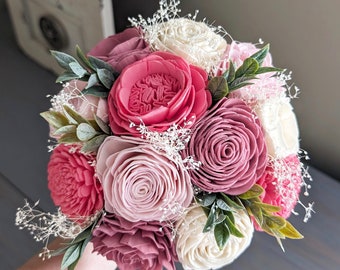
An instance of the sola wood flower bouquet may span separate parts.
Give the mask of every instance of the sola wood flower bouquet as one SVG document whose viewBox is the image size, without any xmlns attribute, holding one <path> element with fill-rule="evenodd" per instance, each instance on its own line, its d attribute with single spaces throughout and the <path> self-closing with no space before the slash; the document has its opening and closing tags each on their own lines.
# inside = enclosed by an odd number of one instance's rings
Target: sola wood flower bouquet
<svg viewBox="0 0 340 270">
<path fill-rule="evenodd" d="M 295 95 L 287 82 L 291 75 L 273 66 L 268 45 L 226 41 L 225 37 L 229 37 L 223 29 L 196 20 L 196 16 L 179 17 L 178 1 L 160 1 L 160 8 L 153 17 L 146 20 L 141 17 L 130 19 L 132 27 L 101 41 L 86 55 L 77 47 L 77 59 L 64 53 L 53 51 L 51 52 L 65 72 L 56 80 L 63 83 L 63 89 L 51 99 L 52 109 L 41 114 L 50 124 L 50 135 L 56 142 L 51 148 L 52 152 L 48 166 L 48 184 L 54 204 L 59 207 L 57 214 L 42 213 L 27 203 L 17 214 L 17 226 L 29 228 L 38 241 L 47 241 L 51 235 L 64 238 L 66 243 L 59 251 L 49 250 L 46 245 L 41 255 L 46 258 L 64 252 L 61 269 L 73 269 L 87 244 L 93 243 L 93 251 L 115 262 L 120 269 L 175 269 L 175 262 L 180 262 L 185 269 L 216 269 L 234 261 L 251 243 L 254 230 L 263 231 L 275 237 L 281 246 L 281 239 L 290 238 L 297 239 L 303 237 L 287 220 L 297 203 L 301 203 L 299 197 L 301 189 L 308 190 L 309 186 L 304 179 L 309 177 L 300 160 L 306 153 L 299 151 L 299 131 L 290 100 Z M 306 208 L 306 220 L 312 211 L 310 203 Z"/>
</svg>

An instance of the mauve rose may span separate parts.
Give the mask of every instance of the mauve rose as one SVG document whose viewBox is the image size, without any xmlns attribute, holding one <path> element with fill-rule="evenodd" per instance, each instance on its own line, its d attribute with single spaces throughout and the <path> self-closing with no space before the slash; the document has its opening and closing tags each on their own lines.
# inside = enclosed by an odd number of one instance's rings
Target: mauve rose
<svg viewBox="0 0 340 270">
<path fill-rule="evenodd" d="M 147 43 L 141 38 L 141 34 L 137 28 L 128 28 L 122 32 L 108 37 L 102 40 L 93 48 L 89 51 L 88 55 L 94 56 L 108 63 L 112 66 L 114 70 L 120 73 L 126 66 L 145 57 L 151 53 L 151 51 Z"/>
<path fill-rule="evenodd" d="M 97 159 L 97 173 L 104 189 L 105 207 L 106 211 L 117 214 L 132 222 L 159 220 L 169 220 L 176 219 L 183 209 L 187 207 L 191 202 L 193 198 L 193 193 L 189 175 L 186 169 L 168 158 L 165 153 L 157 152 L 152 145 L 138 138 L 132 137 L 121 137 L 111 136 L 106 138 L 98 150 Z"/>
<path fill-rule="evenodd" d="M 193 128 L 193 133 L 186 150 L 184 151 L 186 155 L 192 156 L 203 164 L 196 170 L 190 170 L 193 183 L 203 190 L 210 192 L 225 192 L 226 194 L 237 195 L 247 191 L 263 173 L 267 163 L 267 153 L 262 129 L 259 121 L 248 106 L 241 99 L 231 99 L 223 98 L 210 110 L 209 110 Z"/>
<path fill-rule="evenodd" d="M 108 97 L 109 115 L 110 126 L 114 134 L 118 135 L 125 134 L 138 134 L 138 130 L 134 127 L 131 127 L 131 122 L 138 124 L 142 121 L 151 131 L 164 131 L 174 124 L 182 125 L 186 122 L 194 123 L 207 109 L 211 103 L 211 93 L 206 89 L 207 73 L 203 70 L 195 66 L 191 66 L 182 58 L 169 53 L 161 52 L 155 52 L 147 57 L 127 67 L 121 74 L 115 82 Z"/>
<path fill-rule="evenodd" d="M 165 224 L 157 222 L 141 222 L 133 223 L 126 220 L 121 217 L 108 214 L 99 221 L 99 223 L 93 231 L 93 236 L 92 240 L 94 247 L 94 251 L 105 256 L 109 260 L 115 260 L 119 269 L 130 270 L 142 269 L 145 270 L 160 270 L 164 267 L 169 270 L 175 270 L 174 262 L 177 258 L 171 229 Z"/>
<path fill-rule="evenodd" d="M 302 181 L 300 160 L 297 155 L 292 155 L 282 159 L 277 159 L 270 162 L 265 171 L 263 175 L 257 180 L 257 184 L 263 187 L 264 191 L 261 195 L 261 198 L 264 203 L 266 203 L 281 207 L 281 210 L 275 214 L 280 216 L 284 218 L 288 218 L 292 212 L 298 201 L 301 188 Z M 258 226 L 255 227 L 259 230 Z"/>
<path fill-rule="evenodd" d="M 56 206 L 60 206 L 62 212 L 68 216 L 73 217 L 86 217 L 95 213 L 103 208 L 103 197 L 101 185 L 95 175 L 94 166 L 90 165 L 90 162 L 94 161 L 94 157 L 80 153 L 78 147 L 74 145 L 68 145 L 60 144 L 52 152 L 48 166 L 48 187 L 51 192 L 51 196 Z"/>
</svg>

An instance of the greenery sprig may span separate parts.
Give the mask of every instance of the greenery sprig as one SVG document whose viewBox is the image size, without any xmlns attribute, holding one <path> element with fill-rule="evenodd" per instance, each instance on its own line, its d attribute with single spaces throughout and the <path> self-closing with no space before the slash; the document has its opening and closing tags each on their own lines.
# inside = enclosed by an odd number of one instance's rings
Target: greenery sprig
<svg viewBox="0 0 340 270">
<path fill-rule="evenodd" d="M 231 234 L 237 237 L 243 237 L 242 233 L 237 228 L 233 214 L 235 211 L 242 210 L 247 211 L 248 215 L 254 218 L 263 231 L 275 237 L 283 250 L 283 246 L 281 240 L 286 238 L 295 239 L 300 239 L 304 237 L 294 228 L 292 224 L 283 218 L 274 214 L 280 210 L 280 207 L 264 203 L 261 201 L 260 196 L 264 191 L 262 187 L 256 184 L 250 190 L 238 196 L 230 196 L 223 193 L 210 193 L 202 192 L 196 197 L 196 201 L 201 205 L 207 216 L 207 221 L 204 227 L 203 232 L 213 231 L 217 245 L 221 249 L 223 249 Z"/>
<path fill-rule="evenodd" d="M 55 111 L 51 110 L 40 113 L 40 115 L 56 130 L 52 132 L 58 139 L 58 143 L 78 143 L 82 144 L 81 152 L 86 153 L 96 152 L 103 141 L 106 137 L 110 135 L 110 130 L 108 126 L 102 119 L 95 115 L 94 116 L 94 120 L 88 120 L 84 118 L 79 114 L 69 107 L 65 105 L 63 107 L 64 112 Z"/>
<path fill-rule="evenodd" d="M 87 81 L 87 85 L 82 92 L 84 94 L 89 94 L 104 98 L 107 97 L 109 91 L 118 75 L 109 64 L 95 57 L 91 56 L 86 56 L 82 51 L 79 46 L 76 46 L 76 53 L 79 60 L 70 55 L 63 52 L 51 50 L 51 54 L 56 60 L 60 67 L 62 67 L 65 71 L 57 78 L 56 82 L 65 82 L 70 81 L 76 79 Z"/>
<path fill-rule="evenodd" d="M 236 70 L 232 61 L 229 62 L 229 68 L 222 75 L 211 78 L 208 84 L 208 89 L 211 91 L 213 103 L 217 103 L 221 99 L 227 96 L 231 92 L 245 86 L 253 84 L 251 81 L 257 78 L 256 76 L 263 73 L 274 72 L 282 72 L 283 70 L 279 68 L 273 67 L 262 67 L 263 62 L 267 54 L 268 54 L 270 45 L 268 44 L 260 50 L 244 60 L 243 64 Z"/>
</svg>

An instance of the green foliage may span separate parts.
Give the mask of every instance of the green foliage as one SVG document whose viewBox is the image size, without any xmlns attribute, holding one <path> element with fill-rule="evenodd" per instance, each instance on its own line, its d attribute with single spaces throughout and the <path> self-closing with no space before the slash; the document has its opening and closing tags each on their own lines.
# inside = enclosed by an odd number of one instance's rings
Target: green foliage
<svg viewBox="0 0 340 270">
<path fill-rule="evenodd" d="M 98 116 L 94 115 L 94 120 L 88 120 L 84 118 L 79 114 L 75 111 L 66 105 L 62 108 L 64 109 L 63 113 L 54 111 L 47 111 L 40 114 L 55 130 L 53 133 L 54 136 L 58 137 L 58 143 L 76 143 L 82 145 L 81 152 L 86 153 L 92 153 L 97 151 L 99 147 L 106 137 L 110 135 L 110 129 L 106 123 L 101 119 Z"/>
<path fill-rule="evenodd" d="M 268 44 L 251 56 L 245 59 L 243 63 L 239 68 L 235 70 L 235 67 L 232 61 L 229 62 L 229 69 L 220 76 L 213 77 L 209 80 L 208 87 L 212 95 L 213 103 L 217 103 L 221 99 L 226 96 L 231 92 L 245 86 L 253 84 L 252 80 L 256 79 L 259 74 L 270 72 L 282 72 L 282 69 L 277 68 L 273 67 L 262 67 L 263 62 L 265 58 L 269 51 L 269 44 Z"/>
<path fill-rule="evenodd" d="M 92 56 L 86 56 L 78 46 L 76 46 L 76 53 L 79 61 L 72 56 L 62 52 L 56 51 L 51 51 L 52 56 L 56 59 L 57 63 L 65 70 L 57 79 L 56 82 L 65 82 L 76 79 L 87 81 L 86 89 L 92 89 L 85 92 L 89 94 L 101 97 L 107 97 L 109 91 L 118 75 L 112 68 L 109 64 L 103 61 Z"/>
</svg>

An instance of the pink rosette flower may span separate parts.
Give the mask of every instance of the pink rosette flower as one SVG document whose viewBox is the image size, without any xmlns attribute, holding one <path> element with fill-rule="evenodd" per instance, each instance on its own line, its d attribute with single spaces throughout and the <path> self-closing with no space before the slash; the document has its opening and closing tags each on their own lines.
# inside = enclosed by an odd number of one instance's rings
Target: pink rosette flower
<svg viewBox="0 0 340 270">
<path fill-rule="evenodd" d="M 158 222 L 144 222 L 140 221 L 135 223 L 129 222 L 121 217 L 108 214 L 101 219 L 98 225 L 93 232 L 93 236 L 92 240 L 94 247 L 94 251 L 105 256 L 109 260 L 114 260 L 119 269 L 130 270 L 140 269 L 147 270 L 160 270 L 164 267 L 169 270 L 175 270 L 174 262 L 177 258 L 172 232 L 166 225 Z"/>
<path fill-rule="evenodd" d="M 88 54 L 89 55 L 96 57 L 108 63 L 112 66 L 114 70 L 120 73 L 124 68 L 132 63 L 141 59 L 145 57 L 151 53 L 149 46 L 141 37 L 140 31 L 136 28 L 128 28 L 122 32 L 108 37 L 102 40 L 93 48 L 92 48 Z"/>
<path fill-rule="evenodd" d="M 203 69 L 190 65 L 182 58 L 166 52 L 155 52 L 147 57 L 126 67 L 114 84 L 108 97 L 109 115 L 110 126 L 114 134 L 118 135 L 127 134 L 139 134 L 135 127 L 131 127 L 131 122 L 138 124 L 142 121 L 151 131 L 164 131 L 174 124 L 183 125 L 187 122 L 194 123 L 207 109 L 211 103 L 211 94 L 206 88 L 207 74 Z"/>
<path fill-rule="evenodd" d="M 97 173 L 103 187 L 106 211 L 117 214 L 132 222 L 157 220 L 159 221 L 176 219 L 181 212 L 190 204 L 193 198 L 193 193 L 190 180 L 190 176 L 185 168 L 167 157 L 165 153 L 157 152 L 152 145 L 138 138 L 130 137 L 121 137 L 111 136 L 106 138 L 98 150 L 97 159 Z"/>
<path fill-rule="evenodd" d="M 283 159 L 276 159 L 270 162 L 265 171 L 263 175 L 257 180 L 257 184 L 263 187 L 264 191 L 261 195 L 261 198 L 264 203 L 266 203 L 281 207 L 281 210 L 275 214 L 282 217 L 286 219 L 289 217 L 292 212 L 298 201 L 302 183 L 301 167 L 299 158 L 295 155 L 291 155 Z M 256 223 L 256 229 L 260 230 Z"/>
<path fill-rule="evenodd" d="M 230 93 L 229 97 L 240 98 L 247 101 L 251 101 L 259 99 L 265 99 L 269 97 L 279 95 L 286 91 L 285 84 L 284 80 L 276 76 L 273 77 L 273 72 L 258 75 L 256 80 L 252 80 L 252 84 L 241 88 L 237 90 Z M 254 44 L 245 42 L 237 42 L 233 41 L 227 48 L 222 64 L 216 75 L 219 75 L 229 68 L 229 61 L 231 60 L 235 66 L 237 68 L 242 65 L 245 59 L 249 57 L 255 53 L 259 50 Z M 262 66 L 272 67 L 272 57 L 270 53 L 268 53 L 263 62 Z"/>
<path fill-rule="evenodd" d="M 69 145 L 60 144 L 53 151 L 48 164 L 48 187 L 51 192 L 51 196 L 56 206 L 60 206 L 62 212 L 68 216 L 73 218 L 90 216 L 103 208 L 103 197 L 101 185 L 95 175 L 94 165 L 89 164 L 95 160 L 92 156 L 82 154 L 75 145 Z"/>
<path fill-rule="evenodd" d="M 209 111 L 205 114 L 199 122 L 195 125 L 191 139 L 185 152 L 186 155 L 192 156 L 203 164 L 198 169 L 190 171 L 193 183 L 203 190 L 210 192 L 222 192 L 232 195 L 238 195 L 248 190 L 264 172 L 267 162 L 267 152 L 264 137 L 260 123 L 249 107 L 241 99 L 231 99 L 223 98 Z"/>
</svg>

